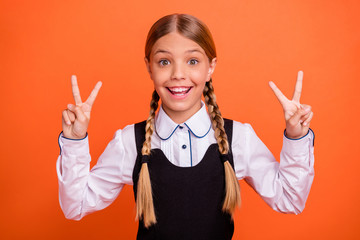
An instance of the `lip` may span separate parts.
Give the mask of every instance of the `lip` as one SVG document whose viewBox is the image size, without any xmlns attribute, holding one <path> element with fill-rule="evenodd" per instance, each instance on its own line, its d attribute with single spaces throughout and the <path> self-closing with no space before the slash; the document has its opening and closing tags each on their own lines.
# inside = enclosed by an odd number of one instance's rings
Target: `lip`
<svg viewBox="0 0 360 240">
<path fill-rule="evenodd" d="M 192 86 L 190 87 L 181 86 L 177 86 L 175 87 L 166 87 L 171 96 L 177 99 L 183 99 L 187 97 L 191 91 L 193 87 Z"/>
</svg>

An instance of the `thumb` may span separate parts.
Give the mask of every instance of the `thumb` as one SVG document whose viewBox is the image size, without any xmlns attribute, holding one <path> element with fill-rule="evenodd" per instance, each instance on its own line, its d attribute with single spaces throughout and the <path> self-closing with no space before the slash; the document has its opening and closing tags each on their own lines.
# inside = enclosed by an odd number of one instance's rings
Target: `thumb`
<svg viewBox="0 0 360 240">
<path fill-rule="evenodd" d="M 290 125 L 296 126 L 295 125 L 299 124 L 299 122 L 302 123 L 301 121 L 303 121 L 300 119 L 311 111 L 311 108 L 308 106 L 301 106 L 294 114 L 289 120 Z"/>
<path fill-rule="evenodd" d="M 68 109 L 75 114 L 76 119 L 81 122 L 87 121 L 86 120 L 87 118 L 80 106 L 76 106 L 72 104 L 68 104 Z"/>
</svg>

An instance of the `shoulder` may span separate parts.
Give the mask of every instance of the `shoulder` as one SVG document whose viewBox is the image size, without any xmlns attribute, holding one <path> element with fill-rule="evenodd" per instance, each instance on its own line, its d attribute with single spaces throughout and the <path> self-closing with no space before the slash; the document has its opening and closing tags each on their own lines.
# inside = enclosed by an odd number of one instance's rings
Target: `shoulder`
<svg viewBox="0 0 360 240">
<path fill-rule="evenodd" d="M 123 139 L 134 137 L 134 128 L 135 124 L 131 124 L 126 126 L 122 129 L 118 129 L 115 133 L 113 138 L 116 139 Z"/>
<path fill-rule="evenodd" d="M 251 129 L 252 129 L 251 125 L 248 123 L 244 123 L 237 121 L 233 120 L 233 130 L 237 132 L 246 132 L 250 130 Z"/>
<path fill-rule="evenodd" d="M 235 146 L 237 145 L 244 146 L 251 135 L 254 134 L 254 131 L 250 123 L 244 123 L 237 121 L 233 120 L 233 140 L 232 145 Z"/>
<path fill-rule="evenodd" d="M 143 121 L 132 124 L 126 126 L 122 129 L 117 130 L 114 138 L 118 138 L 122 143 L 126 150 L 128 150 L 132 152 L 136 152 L 137 141 L 139 141 L 139 137 L 144 130 L 145 129 L 146 121 Z"/>
<path fill-rule="evenodd" d="M 232 120 L 231 120 L 233 123 L 233 132 L 235 135 L 239 135 L 240 133 L 240 135 L 249 134 L 249 132 L 253 131 L 253 129 L 251 125 L 252 124 L 247 123 L 243 123 L 238 121 Z"/>
<path fill-rule="evenodd" d="M 135 137 L 134 128 L 135 124 L 131 124 L 126 126 L 122 129 L 118 129 L 115 133 L 111 142 L 119 146 L 125 150 L 126 151 L 134 151 L 134 149 L 136 149 L 135 141 Z"/>
</svg>

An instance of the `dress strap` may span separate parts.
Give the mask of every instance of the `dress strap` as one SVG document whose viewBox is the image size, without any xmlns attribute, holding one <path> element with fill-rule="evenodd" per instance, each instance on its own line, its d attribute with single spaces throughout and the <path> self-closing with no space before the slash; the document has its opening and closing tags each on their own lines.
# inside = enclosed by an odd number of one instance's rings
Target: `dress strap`
<svg viewBox="0 0 360 240">
<path fill-rule="evenodd" d="M 146 120 L 135 124 L 135 128 L 134 126 L 135 131 L 135 135 L 136 145 L 138 155 L 141 155 L 142 147 L 145 140 L 145 132 Z"/>
<path fill-rule="evenodd" d="M 233 120 L 228 119 L 224 118 L 224 128 L 227 135 L 229 146 L 229 151 L 228 156 L 227 156 L 229 161 L 232 166 L 233 167 L 234 167 L 233 163 L 232 146 L 231 148 L 232 144 L 233 128 Z"/>
<path fill-rule="evenodd" d="M 224 126 L 226 134 L 227 134 L 228 140 L 230 147 L 231 147 L 232 140 L 233 130 L 233 120 L 228 119 L 224 118 Z"/>
</svg>

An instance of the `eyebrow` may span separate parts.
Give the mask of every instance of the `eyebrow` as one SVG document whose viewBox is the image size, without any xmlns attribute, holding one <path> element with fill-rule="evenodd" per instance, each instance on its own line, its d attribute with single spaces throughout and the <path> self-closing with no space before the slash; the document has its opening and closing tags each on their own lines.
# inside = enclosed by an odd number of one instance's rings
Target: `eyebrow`
<svg viewBox="0 0 360 240">
<path fill-rule="evenodd" d="M 154 55 L 155 55 L 159 53 L 163 53 L 170 54 L 172 53 L 166 50 L 160 49 L 159 49 L 155 51 Z M 189 53 L 198 52 L 202 54 L 204 54 L 198 49 L 192 49 L 188 50 L 184 53 Z"/>
<path fill-rule="evenodd" d="M 155 55 L 159 53 L 163 53 L 172 54 L 170 52 L 165 50 L 159 49 L 153 54 Z"/>
</svg>

